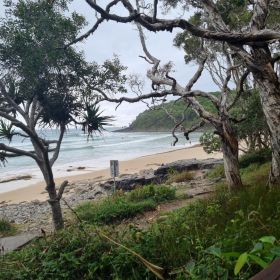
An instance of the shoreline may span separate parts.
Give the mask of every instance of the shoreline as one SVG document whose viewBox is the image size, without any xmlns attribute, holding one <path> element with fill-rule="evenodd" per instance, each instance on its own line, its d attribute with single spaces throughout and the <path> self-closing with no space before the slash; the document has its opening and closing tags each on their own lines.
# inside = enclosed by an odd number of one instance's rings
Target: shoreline
<svg viewBox="0 0 280 280">
<path fill-rule="evenodd" d="M 210 158 L 222 158 L 222 153 L 214 153 L 210 155 L 203 151 L 203 148 L 199 145 L 194 145 L 194 146 L 153 154 L 143 156 L 128 160 L 119 161 L 120 171 L 120 175 L 137 173 L 144 169 L 155 169 L 161 165 L 179 160 L 195 158 L 199 160 Z M 43 201 L 47 199 L 47 195 L 45 191 L 45 185 L 43 181 L 31 185 L 6 192 L 0 193 L 0 205 L 6 203 L 14 203 L 29 202 L 35 200 Z M 70 184 L 80 181 L 93 180 L 98 181 L 102 181 L 110 178 L 110 172 L 109 168 L 93 171 L 82 174 L 78 174 L 60 177 L 55 178 L 57 186 L 65 180 L 68 180 Z"/>
</svg>

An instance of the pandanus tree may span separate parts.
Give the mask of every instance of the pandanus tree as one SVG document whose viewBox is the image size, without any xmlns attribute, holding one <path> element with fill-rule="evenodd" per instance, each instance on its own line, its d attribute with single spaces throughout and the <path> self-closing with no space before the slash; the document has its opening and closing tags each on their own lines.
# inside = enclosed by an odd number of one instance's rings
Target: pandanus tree
<svg viewBox="0 0 280 280">
<path fill-rule="evenodd" d="M 136 1 L 136 3 L 141 2 L 141 6 L 144 10 L 140 11 L 132 0 L 116 0 L 107 2 L 90 0 L 85 0 L 88 5 L 96 12 L 100 15 L 97 21 L 91 29 L 83 35 L 76 38 L 73 43 L 85 39 L 96 30 L 100 24 L 106 20 L 125 23 L 134 22 L 139 24 L 144 28 L 153 32 L 160 32 L 164 31 L 173 32 L 176 30 L 183 31 L 193 38 L 201 38 L 206 41 L 211 42 L 216 42 L 222 45 L 226 45 L 232 54 L 238 57 L 252 74 L 256 85 L 260 93 L 262 108 L 264 112 L 271 136 L 272 154 L 272 162 L 269 182 L 271 186 L 280 184 L 280 111 L 279 54 L 279 45 L 280 35 L 279 22 L 280 8 L 278 0 L 234 0 L 230 1 L 224 0 L 190 0 Z M 185 10 L 190 10 L 197 15 L 201 17 L 202 21 L 196 22 L 192 22 L 185 18 L 184 12 L 180 18 L 168 18 L 169 12 L 165 18 L 160 18 L 160 6 L 166 8 L 171 9 L 175 8 Z M 111 8 L 116 5 L 121 5 L 128 13 L 124 15 L 123 11 L 119 13 Z"/>
<path fill-rule="evenodd" d="M 57 231 L 63 227 L 63 220 L 60 201 L 68 181 L 63 182 L 58 189 L 56 186 L 52 168 L 59 155 L 60 149 L 64 135 L 67 131 L 67 127 L 81 125 L 85 132 L 90 135 L 95 131 L 99 131 L 112 119 L 107 116 L 101 116 L 99 108 L 95 106 L 97 92 L 101 89 L 108 94 L 118 91 L 124 91 L 122 85 L 126 78 L 122 74 L 122 68 L 117 58 L 107 61 L 101 65 L 86 62 L 82 54 L 71 47 L 65 50 L 61 47 L 75 38 L 85 23 L 84 18 L 74 13 L 66 18 L 67 1 L 25 1 L 18 1 L 14 4 L 7 0 L 7 19 L 1 19 L 0 34 L 0 160 L 4 163 L 9 157 L 26 156 L 35 160 L 43 175 L 49 197 L 48 201 L 51 207 L 54 227 Z M 16 148 L 12 144 L 15 135 L 31 142 L 33 147 L 32 151 Z M 59 131 L 57 139 L 48 139 L 40 132 L 40 128 L 54 127 Z M 88 79 L 96 86 L 89 88 L 87 84 Z M 1 141 L 5 137 L 8 141 Z"/>
</svg>

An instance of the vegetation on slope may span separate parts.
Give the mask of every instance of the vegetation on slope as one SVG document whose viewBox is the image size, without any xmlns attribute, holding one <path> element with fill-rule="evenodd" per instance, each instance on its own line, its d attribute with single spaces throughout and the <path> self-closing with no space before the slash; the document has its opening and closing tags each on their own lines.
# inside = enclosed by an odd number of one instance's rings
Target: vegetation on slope
<svg viewBox="0 0 280 280">
<path fill-rule="evenodd" d="M 98 203 L 94 202 L 90 202 L 84 203 L 77 207 L 76 211 L 81 219 L 90 223 L 97 224 L 106 224 L 116 222 L 124 219 L 131 218 L 140 213 L 150 210 L 154 210 L 158 203 L 165 201 L 171 200 L 175 198 L 175 190 L 167 186 L 161 185 L 149 185 L 142 187 L 138 188 L 128 193 L 118 192 L 112 196 L 107 198 L 103 200 Z"/>
<path fill-rule="evenodd" d="M 175 126 L 174 121 L 166 112 L 162 107 L 164 107 L 168 112 L 174 116 L 177 121 L 179 121 L 182 119 L 182 115 L 185 114 L 185 118 L 186 120 L 184 124 L 187 127 L 191 127 L 194 123 L 198 123 L 200 121 L 198 117 L 194 111 L 189 107 L 186 111 L 186 106 L 187 106 L 185 102 L 181 100 L 177 101 L 172 101 L 160 106 L 157 106 L 153 109 L 149 109 L 139 114 L 126 131 L 170 131 Z M 215 110 L 210 102 L 206 99 L 201 98 L 201 102 L 205 108 L 212 108 L 209 110 Z"/>
<path fill-rule="evenodd" d="M 270 164 L 255 162 L 242 169 L 242 178 L 247 186 L 245 190 L 230 194 L 222 183 L 217 188 L 217 193 L 208 199 L 199 200 L 188 206 L 172 212 L 164 219 L 160 219 L 149 228 L 145 229 L 138 228 L 133 225 L 119 225 L 98 227 L 94 224 L 85 224 L 68 228 L 52 236 L 39 240 L 21 251 L 10 254 L 0 260 L 0 279 L 157 279 L 155 275 L 138 259 L 130 252 L 104 238 L 104 233 L 111 238 L 133 250 L 151 262 L 165 269 L 165 279 L 248 279 L 270 263 L 280 255 L 279 241 L 280 237 L 280 192 L 279 188 L 268 190 L 266 186 Z M 146 192 L 140 190 L 125 201 L 144 201 L 151 198 L 146 186 Z"/>
<path fill-rule="evenodd" d="M 6 236 L 14 234 L 16 230 L 15 229 L 12 224 L 7 221 L 7 220 L 0 218 L 0 237 Z M 0 250 L 1 252 L 1 247 Z"/>
</svg>

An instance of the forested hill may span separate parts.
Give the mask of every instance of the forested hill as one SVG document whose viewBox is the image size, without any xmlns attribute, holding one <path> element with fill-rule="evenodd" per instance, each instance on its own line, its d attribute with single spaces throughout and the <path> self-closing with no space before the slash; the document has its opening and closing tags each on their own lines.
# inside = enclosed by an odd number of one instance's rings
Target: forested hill
<svg viewBox="0 0 280 280">
<path fill-rule="evenodd" d="M 168 112 L 175 116 L 176 120 L 178 121 L 182 119 L 182 114 L 185 112 L 185 117 L 186 121 L 184 123 L 185 127 L 189 127 L 193 124 L 199 122 L 199 119 L 195 113 L 190 108 L 185 111 L 187 104 L 181 100 L 179 101 L 172 101 L 160 106 L 155 107 L 155 109 L 148 109 L 138 115 L 128 128 L 123 129 L 122 131 L 170 131 L 175 125 L 174 121 L 166 112 L 162 107 L 164 106 Z M 208 100 L 202 98 L 200 100 L 204 107 L 210 109 L 211 111 L 215 109 L 211 105 Z"/>
</svg>

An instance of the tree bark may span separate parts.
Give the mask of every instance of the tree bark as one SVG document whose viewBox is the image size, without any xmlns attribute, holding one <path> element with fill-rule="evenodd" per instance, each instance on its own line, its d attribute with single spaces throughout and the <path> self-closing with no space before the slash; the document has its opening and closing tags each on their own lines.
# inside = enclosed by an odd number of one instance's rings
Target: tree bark
<svg viewBox="0 0 280 280">
<path fill-rule="evenodd" d="M 53 224 L 55 231 L 62 229 L 64 226 L 64 224 L 62 212 L 60 204 L 60 198 L 56 190 L 52 170 L 46 166 L 46 161 L 44 165 L 39 165 L 42 172 L 44 176 L 45 181 L 47 185 L 46 187 L 46 191 L 47 191 L 49 196 L 49 200 L 48 201 L 51 207 L 52 213 Z"/>
<path fill-rule="evenodd" d="M 238 150 L 238 140 L 237 140 L 231 127 L 226 124 L 224 124 L 222 129 L 223 133 L 220 135 L 222 144 L 222 149 L 224 162 L 224 166 L 225 174 L 229 189 L 232 190 L 237 190 L 243 187 L 243 186 L 239 170 Z"/>
<path fill-rule="evenodd" d="M 268 49 L 263 48 L 261 49 L 255 49 L 253 53 L 255 61 L 258 61 L 258 66 L 257 70 L 253 71 L 254 77 L 260 89 L 260 93 L 262 106 L 271 135 L 272 157 L 272 162 L 270 174 L 269 179 L 269 186 L 280 184 L 280 86 L 278 78 L 276 73 L 273 68 L 273 64 L 271 62 L 271 56 Z"/>
<path fill-rule="evenodd" d="M 54 228 L 56 231 L 61 229 L 64 227 L 64 223 L 62 213 L 60 202 L 60 198 L 59 200 L 57 197 L 53 199 L 50 198 L 48 201 L 51 207 L 52 213 L 53 222 Z"/>
</svg>

